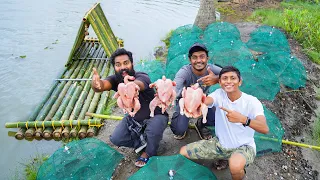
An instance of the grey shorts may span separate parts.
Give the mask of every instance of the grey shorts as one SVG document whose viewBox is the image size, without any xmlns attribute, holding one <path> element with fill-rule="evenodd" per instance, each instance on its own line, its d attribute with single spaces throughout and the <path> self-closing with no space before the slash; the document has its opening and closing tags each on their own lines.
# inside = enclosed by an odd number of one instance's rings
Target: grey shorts
<svg viewBox="0 0 320 180">
<path fill-rule="evenodd" d="M 214 137 L 208 140 L 202 140 L 192 143 L 186 145 L 186 149 L 188 154 L 191 159 L 208 159 L 219 160 L 223 159 L 228 160 L 231 156 L 234 153 L 238 153 L 243 155 L 246 160 L 246 167 L 251 164 L 252 164 L 256 155 L 255 151 L 254 151 L 253 147 L 246 145 L 241 146 L 237 148 L 227 149 L 223 148 L 219 142 L 218 137 Z"/>
</svg>

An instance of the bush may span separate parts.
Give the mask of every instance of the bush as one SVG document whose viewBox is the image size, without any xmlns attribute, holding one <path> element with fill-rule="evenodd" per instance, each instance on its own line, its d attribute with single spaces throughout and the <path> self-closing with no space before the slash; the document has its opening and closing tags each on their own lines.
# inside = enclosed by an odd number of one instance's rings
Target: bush
<svg viewBox="0 0 320 180">
<path fill-rule="evenodd" d="M 316 3 L 304 2 L 296 1 L 298 2 L 287 2 L 281 3 L 281 8 L 277 9 L 263 9 L 255 11 L 249 20 L 259 21 L 258 22 L 272 26 L 280 27 L 286 31 L 299 42 L 303 45 L 304 51 L 314 63 L 320 64 L 320 20 L 320 5 Z"/>
</svg>

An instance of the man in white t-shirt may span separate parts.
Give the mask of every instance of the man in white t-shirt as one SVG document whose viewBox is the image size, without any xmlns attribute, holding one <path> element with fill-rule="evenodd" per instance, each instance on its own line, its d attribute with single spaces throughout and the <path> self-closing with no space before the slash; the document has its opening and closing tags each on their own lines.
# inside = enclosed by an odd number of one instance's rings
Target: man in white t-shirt
<svg viewBox="0 0 320 180">
<path fill-rule="evenodd" d="M 240 91 L 239 86 L 241 86 L 242 80 L 239 70 L 232 66 L 228 66 L 221 69 L 219 76 L 219 81 L 221 88 L 212 93 L 206 98 L 205 103 L 209 108 L 215 106 L 216 108 L 215 117 L 215 130 L 216 136 L 208 140 L 203 140 L 188 144 L 180 149 L 180 154 L 190 159 L 210 159 L 219 160 L 223 159 L 228 160 L 230 171 L 233 179 L 243 179 L 245 172 L 245 167 L 252 163 L 256 155 L 256 146 L 254 140 L 254 132 L 257 131 L 257 132 L 267 134 L 269 130 L 266 120 L 261 102 L 257 98 Z"/>
</svg>

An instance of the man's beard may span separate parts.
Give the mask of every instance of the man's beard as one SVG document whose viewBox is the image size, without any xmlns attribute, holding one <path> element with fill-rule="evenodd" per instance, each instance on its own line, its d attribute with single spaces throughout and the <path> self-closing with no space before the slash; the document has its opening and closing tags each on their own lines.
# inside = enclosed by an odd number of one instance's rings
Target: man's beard
<svg viewBox="0 0 320 180">
<path fill-rule="evenodd" d="M 118 82 L 123 82 L 124 81 L 124 77 L 122 76 L 123 72 L 125 72 L 130 76 L 134 76 L 135 75 L 135 71 L 133 67 L 132 68 L 131 70 L 127 69 L 121 69 L 119 72 L 115 71 L 116 79 L 117 77 Z"/>
</svg>

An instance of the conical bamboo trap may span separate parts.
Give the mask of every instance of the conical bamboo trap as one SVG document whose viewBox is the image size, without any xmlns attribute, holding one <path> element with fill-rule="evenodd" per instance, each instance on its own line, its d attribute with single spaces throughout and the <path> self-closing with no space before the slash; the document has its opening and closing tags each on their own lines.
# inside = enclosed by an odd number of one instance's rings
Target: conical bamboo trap
<svg viewBox="0 0 320 180">
<path fill-rule="evenodd" d="M 91 89 L 91 80 L 93 73 L 92 68 L 95 67 L 100 73 L 101 79 L 105 78 L 109 75 L 113 74 L 113 70 L 108 59 L 111 55 L 118 47 L 118 43 L 101 8 L 98 2 L 86 13 L 81 23 L 74 45 L 72 49 L 64 71 L 60 77 L 56 79 L 49 91 L 40 104 L 35 109 L 31 116 L 24 122 L 10 123 L 6 123 L 6 127 L 11 128 L 20 128 L 15 135 L 16 139 L 23 139 L 42 138 L 49 139 L 53 138 L 58 139 L 63 138 L 76 137 L 83 138 L 97 135 L 97 130 L 101 125 L 101 119 L 95 117 L 92 119 L 85 115 L 87 112 L 101 114 L 108 103 L 108 98 L 111 98 L 112 93 L 108 91 L 97 93 Z M 87 31 L 90 24 L 98 38 L 90 38 Z"/>
</svg>

